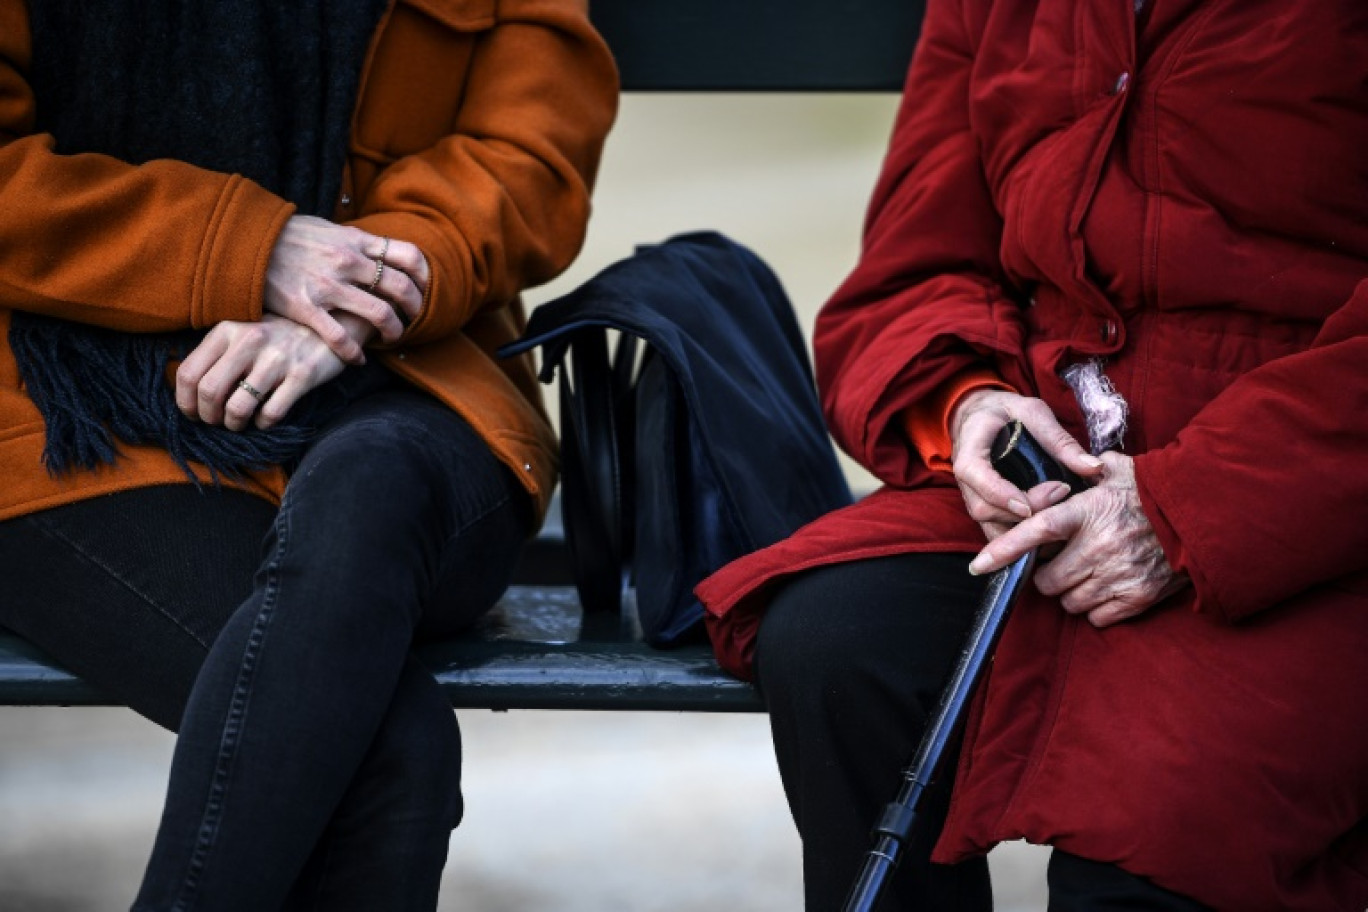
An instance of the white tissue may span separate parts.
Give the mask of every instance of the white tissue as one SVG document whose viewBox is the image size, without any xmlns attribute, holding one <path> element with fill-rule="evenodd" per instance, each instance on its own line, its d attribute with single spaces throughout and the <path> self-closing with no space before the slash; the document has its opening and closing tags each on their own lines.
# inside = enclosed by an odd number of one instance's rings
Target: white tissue
<svg viewBox="0 0 1368 912">
<path fill-rule="evenodd" d="M 1090 450 L 1094 456 L 1119 445 L 1125 432 L 1128 408 L 1124 399 L 1114 388 L 1102 370 L 1103 362 L 1098 358 L 1072 365 L 1063 372 L 1063 378 L 1073 391 L 1085 417 L 1089 438 Z"/>
</svg>

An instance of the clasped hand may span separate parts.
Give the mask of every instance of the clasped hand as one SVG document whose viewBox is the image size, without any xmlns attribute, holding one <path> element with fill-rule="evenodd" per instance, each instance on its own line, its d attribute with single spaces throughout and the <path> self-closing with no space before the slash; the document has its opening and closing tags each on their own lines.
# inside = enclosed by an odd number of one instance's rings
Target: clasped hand
<svg viewBox="0 0 1368 912">
<path fill-rule="evenodd" d="M 277 424 L 306 393 L 340 374 L 346 366 L 364 364 L 363 346 L 375 336 L 393 343 L 420 311 L 430 276 L 427 260 L 416 246 L 310 216 L 292 216 L 275 243 L 267 269 L 263 319 L 258 322 L 225 321 L 215 325 L 177 369 L 175 389 L 177 405 L 187 417 L 240 432 L 252 421 L 263 430 Z"/>
<path fill-rule="evenodd" d="M 1139 615 L 1189 582 L 1171 568 L 1139 500 L 1131 457 L 1107 452 L 1099 459 L 1088 454 L 1059 423 L 1044 402 L 999 390 L 979 390 L 964 396 L 951 417 L 954 473 L 970 515 L 983 529 L 990 542 L 969 566 L 972 573 L 988 573 L 1007 565 L 1033 549 L 1062 544 L 1060 551 L 1038 567 L 1033 580 L 1043 594 L 1058 597 L 1065 612 L 1085 615 L 1094 626 L 1103 627 Z M 1023 492 L 996 472 L 991 463 L 991 444 L 1002 425 L 1017 419 L 1054 458 L 1074 472 L 1097 482 L 1095 486 L 1072 497 L 1066 484 L 1050 481 Z"/>
</svg>

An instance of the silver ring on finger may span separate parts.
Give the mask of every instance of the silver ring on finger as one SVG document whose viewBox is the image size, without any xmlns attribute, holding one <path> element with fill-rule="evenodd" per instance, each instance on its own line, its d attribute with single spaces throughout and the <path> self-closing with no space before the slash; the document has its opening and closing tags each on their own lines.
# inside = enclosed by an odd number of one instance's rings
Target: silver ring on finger
<svg viewBox="0 0 1368 912">
<path fill-rule="evenodd" d="M 238 382 L 237 387 L 246 392 L 254 398 L 259 403 L 263 401 L 265 394 L 247 381 L 244 379 Z"/>
</svg>

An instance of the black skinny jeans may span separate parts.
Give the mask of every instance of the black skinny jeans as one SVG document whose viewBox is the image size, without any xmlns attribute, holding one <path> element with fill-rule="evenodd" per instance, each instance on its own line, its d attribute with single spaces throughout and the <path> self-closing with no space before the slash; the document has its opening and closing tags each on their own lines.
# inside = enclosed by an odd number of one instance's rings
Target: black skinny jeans
<svg viewBox="0 0 1368 912">
<path fill-rule="evenodd" d="M 803 842 L 804 886 L 807 912 L 837 912 L 842 906 L 872 844 L 871 828 L 884 806 L 896 797 L 903 768 L 912 760 L 921 735 L 962 646 L 985 581 L 967 574 L 968 554 L 911 554 L 829 566 L 797 575 L 778 590 L 762 622 L 756 653 L 758 682 L 769 711 L 777 759 L 788 802 Z M 940 780 L 925 792 L 917 827 L 886 890 L 882 909 L 972 912 L 993 908 L 988 868 L 982 857 L 953 866 L 933 865 L 928 859 L 947 812 L 955 758 L 948 756 Z M 1127 910 L 1194 912 L 1204 907 L 1113 866 L 1054 851 L 1048 871 L 1051 912 L 1105 912 Z"/>
<path fill-rule="evenodd" d="M 175 486 L 130 490 L 0 523 L 0 574 L 7 581 L 0 622 L 40 645 L 77 673 L 163 726 L 179 730 L 165 809 L 135 910 L 433 910 L 451 831 L 461 817 L 459 734 L 454 715 L 432 677 L 410 653 L 415 641 L 461 630 L 494 604 L 504 589 L 531 523 L 530 503 L 516 479 L 459 416 L 418 392 L 391 388 L 356 402 L 316 438 L 294 473 L 280 509 L 242 492 Z"/>
</svg>

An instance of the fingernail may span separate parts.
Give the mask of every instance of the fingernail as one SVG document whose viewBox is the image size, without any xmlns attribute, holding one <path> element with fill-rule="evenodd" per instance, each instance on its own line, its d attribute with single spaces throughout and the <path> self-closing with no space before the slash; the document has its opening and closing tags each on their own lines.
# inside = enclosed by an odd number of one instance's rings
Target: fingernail
<svg viewBox="0 0 1368 912">
<path fill-rule="evenodd" d="M 971 575 L 976 576 L 980 575 L 988 570 L 992 562 L 989 556 L 981 553 L 974 558 L 969 565 L 968 570 Z"/>
<path fill-rule="evenodd" d="M 1057 482 L 1047 495 L 1047 499 L 1050 504 L 1055 504 L 1065 499 L 1069 496 L 1071 489 L 1069 485 L 1062 482 Z"/>
<path fill-rule="evenodd" d="M 1082 462 L 1092 468 L 1099 468 L 1103 466 L 1102 460 L 1097 457 L 1090 454 L 1084 454 L 1081 458 Z"/>
<path fill-rule="evenodd" d="M 1029 518 L 1031 515 L 1031 510 L 1028 504 L 1017 498 L 1013 498 L 1008 501 L 1008 508 L 1017 515 L 1023 518 Z"/>
</svg>

